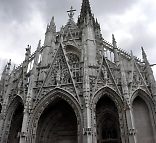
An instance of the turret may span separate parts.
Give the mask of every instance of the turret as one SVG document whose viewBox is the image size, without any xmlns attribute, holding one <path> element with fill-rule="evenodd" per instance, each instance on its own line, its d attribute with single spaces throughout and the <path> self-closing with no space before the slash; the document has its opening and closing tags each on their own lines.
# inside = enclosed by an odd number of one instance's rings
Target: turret
<svg viewBox="0 0 156 143">
<path fill-rule="evenodd" d="M 5 78 L 6 76 L 7 66 L 6 64 L 2 73 L 1 80 L 2 82 Z"/>
<path fill-rule="evenodd" d="M 144 47 L 141 47 L 142 51 L 142 55 L 143 61 L 145 64 L 146 70 L 145 68 L 147 81 L 149 84 L 150 88 L 153 95 L 154 96 L 156 96 L 156 83 L 153 73 L 152 69 L 149 63 L 145 52 L 143 48 Z"/>
<path fill-rule="evenodd" d="M 112 42 L 114 55 L 114 61 L 118 67 L 119 64 L 119 58 L 117 46 L 117 43 L 115 39 L 114 34 L 112 34 Z"/>
<path fill-rule="evenodd" d="M 101 41 L 102 37 L 100 25 L 98 22 L 97 18 L 94 24 L 95 34 L 96 38 L 100 39 Z"/>
<path fill-rule="evenodd" d="M 7 81 L 9 77 L 11 64 L 11 58 L 7 64 L 5 75 L 5 81 Z"/>
<path fill-rule="evenodd" d="M 11 59 L 9 61 L 4 68 L 4 70 L 3 70 L 0 82 L 1 85 L 0 85 L 2 88 L 0 92 L 0 96 L 4 96 L 4 92 L 6 91 L 6 87 L 8 86 L 9 75 L 10 73 Z"/>
<path fill-rule="evenodd" d="M 10 71 L 11 62 L 11 58 L 4 68 L 3 72 L 2 73 L 1 80 L 2 84 L 6 83 L 4 82 L 7 81 Z"/>
<path fill-rule="evenodd" d="M 54 17 L 52 17 L 50 24 L 47 25 L 46 34 L 45 32 L 45 37 L 44 46 L 51 46 L 52 41 L 56 40 L 55 39 L 56 30 L 56 26 L 54 21 Z"/>
<path fill-rule="evenodd" d="M 88 64 L 91 65 L 96 65 L 96 46 L 95 37 L 95 33 L 93 24 L 93 20 L 89 13 L 89 12 L 88 10 L 86 17 L 84 19 L 84 25 L 82 31 L 83 35 L 82 36 L 84 46 L 83 50 L 85 51 L 83 51 L 84 55 L 82 55 L 88 59 Z"/>
<path fill-rule="evenodd" d="M 54 52 L 55 48 L 56 34 L 56 28 L 54 20 L 54 17 L 52 17 L 50 24 L 47 25 L 47 29 L 45 35 L 44 47 L 43 52 L 43 56 L 42 54 L 43 58 L 42 65 L 44 66 L 49 64 L 52 56 Z"/>
</svg>

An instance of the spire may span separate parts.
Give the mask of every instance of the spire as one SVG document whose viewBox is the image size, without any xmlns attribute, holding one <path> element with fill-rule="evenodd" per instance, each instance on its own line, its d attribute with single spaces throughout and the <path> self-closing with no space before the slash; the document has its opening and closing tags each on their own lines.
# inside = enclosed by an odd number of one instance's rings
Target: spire
<svg viewBox="0 0 156 143">
<path fill-rule="evenodd" d="M 2 73 L 2 78 L 9 74 L 11 63 L 11 58 L 7 64 L 6 64 Z"/>
<path fill-rule="evenodd" d="M 143 60 L 146 64 L 148 63 L 149 64 L 147 59 L 147 55 L 146 54 L 143 47 L 141 47 L 142 52 L 142 56 Z"/>
<path fill-rule="evenodd" d="M 7 64 L 7 70 L 10 70 L 11 62 L 11 58 Z"/>
<path fill-rule="evenodd" d="M 100 24 L 98 22 L 97 17 L 95 23 L 97 29 L 101 29 L 100 26 Z"/>
<path fill-rule="evenodd" d="M 7 66 L 6 64 L 2 73 L 2 76 L 5 75 L 5 74 L 7 70 Z"/>
<path fill-rule="evenodd" d="M 41 47 L 41 41 L 40 39 L 38 43 L 37 49 L 38 51 Z"/>
<path fill-rule="evenodd" d="M 156 83 L 153 73 L 152 69 L 148 61 L 147 56 L 145 52 L 143 47 L 141 47 L 142 51 L 142 55 L 143 61 L 145 64 L 147 75 L 146 73 L 147 80 L 149 84 L 150 90 L 151 88 L 152 96 L 153 94 L 155 101 L 156 99 Z"/>
<path fill-rule="evenodd" d="M 56 30 L 56 26 L 54 20 L 54 16 L 53 16 L 50 23 L 49 28 L 49 30 L 54 32 L 55 34 Z"/>
<path fill-rule="evenodd" d="M 7 64 L 6 73 L 7 77 L 8 76 L 10 72 L 11 62 L 11 58 Z"/>
<path fill-rule="evenodd" d="M 83 0 L 82 3 L 80 15 L 78 19 L 78 25 L 83 23 L 85 18 L 87 18 L 87 16 L 88 14 L 90 18 L 93 18 L 91 11 L 91 9 L 90 5 L 89 0 Z"/>
<path fill-rule="evenodd" d="M 114 34 L 112 34 L 112 42 L 114 54 L 114 61 L 117 65 L 118 67 L 119 63 L 119 57 L 117 47 L 117 43 L 115 39 Z"/>
<path fill-rule="evenodd" d="M 114 48 L 117 48 L 117 42 L 116 42 L 114 34 L 112 34 L 112 43 Z"/>
<path fill-rule="evenodd" d="M 87 13 L 91 16 L 92 16 L 91 9 L 90 5 L 89 0 L 83 0 L 82 3 L 80 16 L 82 16 L 84 18 L 87 14 Z"/>
</svg>

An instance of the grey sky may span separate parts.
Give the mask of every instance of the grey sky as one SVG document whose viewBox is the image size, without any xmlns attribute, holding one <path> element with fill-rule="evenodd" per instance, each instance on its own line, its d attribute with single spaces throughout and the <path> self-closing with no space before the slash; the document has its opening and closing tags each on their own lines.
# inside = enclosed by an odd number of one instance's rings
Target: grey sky
<svg viewBox="0 0 156 143">
<path fill-rule="evenodd" d="M 51 17 L 54 16 L 58 31 L 61 26 L 66 24 L 68 17 L 66 11 L 70 8 L 71 4 L 77 11 L 75 14 L 75 22 L 80 11 L 81 0 L 33 0 L 30 1 L 26 0 L 0 0 L 0 57 L 1 61 L 11 58 L 14 63 L 19 64 L 24 60 L 25 49 L 28 44 L 32 45 L 32 52 L 36 49 L 37 44 L 40 39 L 44 40 L 44 35 L 46 28 L 47 23 L 50 22 Z M 111 42 L 111 34 L 114 33 L 119 47 L 128 51 L 133 50 L 134 54 L 135 55 L 141 58 L 141 51 L 140 47 L 143 46 L 151 63 L 156 63 L 155 53 L 156 51 L 156 27 L 155 29 L 156 21 L 156 8 L 156 1 L 154 0 L 115 0 L 90 0 L 92 11 L 94 15 L 99 21 L 101 25 L 102 34 L 105 39 Z M 154 67 L 155 76 L 156 74 L 156 67 Z"/>
</svg>

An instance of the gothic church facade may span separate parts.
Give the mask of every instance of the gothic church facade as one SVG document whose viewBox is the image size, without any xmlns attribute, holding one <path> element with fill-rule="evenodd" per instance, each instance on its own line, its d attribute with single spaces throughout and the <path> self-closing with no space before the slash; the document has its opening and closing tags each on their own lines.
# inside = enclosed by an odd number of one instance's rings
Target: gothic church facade
<svg viewBox="0 0 156 143">
<path fill-rule="evenodd" d="M 80 14 L 76 23 L 73 19 L 74 11 L 72 8 L 68 12 L 69 18 L 67 23 L 57 33 L 54 18 L 47 26 L 43 47 L 40 40 L 36 52 L 31 54 L 31 46 L 26 47 L 25 59 L 19 67 L 10 70 L 11 61 L 6 65 L 1 77 L 0 84 L 0 142 L 3 143 L 156 143 L 156 84 L 151 67 L 149 63 L 144 49 L 142 47 L 142 61 L 135 57 L 132 52 L 129 54 L 118 48 L 113 34 L 112 37 L 112 43 L 105 41 L 101 34 L 100 25 L 93 15 L 91 11 L 89 0 L 83 0 Z"/>
</svg>

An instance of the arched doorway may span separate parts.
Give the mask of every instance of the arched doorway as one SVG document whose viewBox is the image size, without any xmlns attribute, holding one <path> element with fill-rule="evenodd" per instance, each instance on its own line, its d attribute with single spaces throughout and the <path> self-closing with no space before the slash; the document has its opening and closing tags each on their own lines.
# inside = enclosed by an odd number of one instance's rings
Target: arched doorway
<svg viewBox="0 0 156 143">
<path fill-rule="evenodd" d="M 11 120 L 10 121 L 8 119 L 7 123 L 9 124 L 9 122 L 10 122 L 9 134 L 8 135 L 7 143 L 19 143 L 19 135 L 18 135 L 21 131 L 23 118 L 23 114 L 24 106 L 21 98 L 20 97 L 16 97 L 13 102 L 12 105 L 11 105 L 9 110 L 10 114 L 8 118 L 12 117 L 11 118 Z"/>
<path fill-rule="evenodd" d="M 138 96 L 134 99 L 132 107 L 133 107 L 133 109 L 134 119 L 136 131 L 137 143 L 154 143 L 154 139 L 152 125 L 152 121 L 150 116 L 150 112 L 147 105 L 143 99 L 140 97 Z"/>
<path fill-rule="evenodd" d="M 105 96 L 104 96 L 97 102 L 96 109 L 96 114 L 97 134 L 97 143 L 121 143 L 120 130 L 119 124 L 119 120 L 118 111 L 115 104 L 109 97 Z"/>
<path fill-rule="evenodd" d="M 43 112 L 40 117 L 38 124 L 36 138 L 36 143 L 76 143 L 78 142 L 77 131 L 77 119 L 74 111 L 70 105 L 64 100 L 59 98 L 58 98 L 53 101 L 53 102 L 49 104 L 45 110 Z"/>
</svg>

